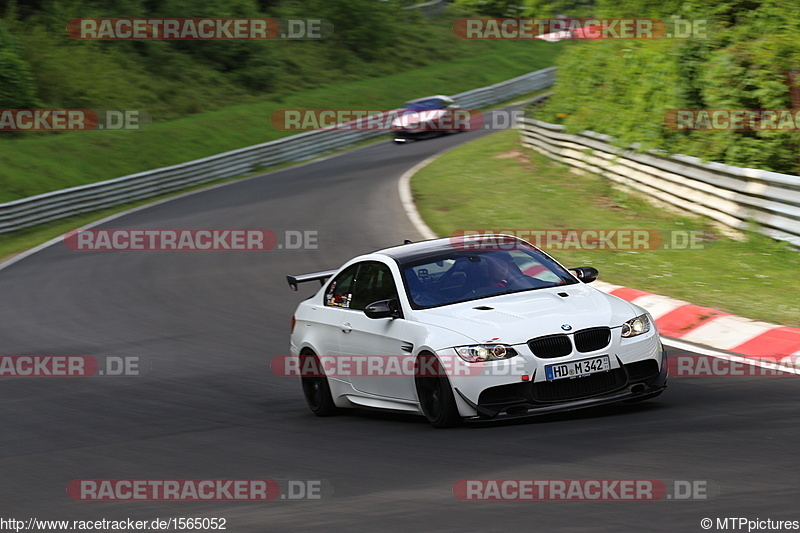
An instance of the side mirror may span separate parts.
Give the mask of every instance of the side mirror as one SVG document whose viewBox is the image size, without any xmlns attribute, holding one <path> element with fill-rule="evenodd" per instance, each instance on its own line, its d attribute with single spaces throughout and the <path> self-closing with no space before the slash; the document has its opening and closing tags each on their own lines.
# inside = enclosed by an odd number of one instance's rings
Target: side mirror
<svg viewBox="0 0 800 533">
<path fill-rule="evenodd" d="M 374 319 L 387 318 L 401 318 L 400 306 L 398 300 L 394 298 L 390 299 L 382 300 L 371 303 L 364 310 L 364 312 L 368 318 Z"/>
<path fill-rule="evenodd" d="M 579 267 L 571 269 L 570 270 L 575 273 L 576 277 L 584 283 L 590 283 L 596 280 L 599 274 L 598 270 L 593 267 L 584 266 L 586 267 Z"/>
</svg>

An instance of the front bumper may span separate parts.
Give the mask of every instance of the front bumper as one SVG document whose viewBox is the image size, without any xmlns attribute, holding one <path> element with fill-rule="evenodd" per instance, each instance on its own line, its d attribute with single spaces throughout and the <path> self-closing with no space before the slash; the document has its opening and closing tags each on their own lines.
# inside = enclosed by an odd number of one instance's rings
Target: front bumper
<svg viewBox="0 0 800 533">
<path fill-rule="evenodd" d="M 420 140 L 445 135 L 450 132 L 443 130 L 437 130 L 419 129 L 417 130 L 398 130 L 393 133 L 395 142 L 406 142 L 412 140 Z"/>
<path fill-rule="evenodd" d="M 667 387 L 668 367 L 666 363 L 666 354 L 663 350 L 660 363 L 655 359 L 648 359 L 620 365 L 611 371 L 580 378 L 551 381 L 535 381 L 512 383 L 490 387 L 482 391 L 477 403 L 471 400 L 456 387 L 455 391 L 461 399 L 477 412 L 476 416 L 467 418 L 467 421 L 519 418 L 568 411 L 624 401 L 637 401 L 656 396 Z"/>
</svg>

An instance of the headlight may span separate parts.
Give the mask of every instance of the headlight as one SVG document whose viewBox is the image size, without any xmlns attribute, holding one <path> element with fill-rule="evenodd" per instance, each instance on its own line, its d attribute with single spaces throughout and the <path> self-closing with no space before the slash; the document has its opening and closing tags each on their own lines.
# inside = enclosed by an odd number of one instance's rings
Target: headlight
<svg viewBox="0 0 800 533">
<path fill-rule="evenodd" d="M 456 347 L 455 349 L 460 358 L 465 361 L 471 363 L 507 359 L 517 355 L 517 352 L 510 346 L 499 344 L 494 344 L 490 345 L 479 345 Z"/>
<path fill-rule="evenodd" d="M 645 313 L 632 319 L 622 324 L 621 335 L 623 338 L 634 337 L 649 332 L 651 328 L 651 323 L 649 318 Z"/>
</svg>

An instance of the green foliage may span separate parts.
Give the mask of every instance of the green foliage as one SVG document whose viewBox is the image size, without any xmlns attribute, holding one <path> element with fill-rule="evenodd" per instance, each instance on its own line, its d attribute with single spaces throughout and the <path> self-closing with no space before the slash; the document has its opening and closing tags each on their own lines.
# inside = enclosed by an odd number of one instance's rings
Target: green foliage
<svg viewBox="0 0 800 533">
<path fill-rule="evenodd" d="M 36 106 L 34 81 L 28 65 L 20 56 L 21 48 L 17 40 L 0 23 L 0 109 L 29 108 Z"/>
<path fill-rule="evenodd" d="M 640 18 L 655 18 L 664 19 L 673 15 L 680 15 L 687 19 L 687 10 L 691 8 L 685 0 L 597 0 L 595 15 L 603 17 Z"/>
<path fill-rule="evenodd" d="M 13 95 L 15 107 L 52 107 L 145 109 L 158 122 L 228 106 L 255 102 L 265 98 L 277 100 L 300 91 L 363 78 L 388 75 L 397 71 L 459 57 L 469 50 L 480 50 L 486 43 L 464 42 L 452 36 L 452 15 L 445 15 L 442 21 L 416 12 L 398 9 L 410 1 L 406 0 L 188 0 L 0 0 L 0 14 L 10 30 L 0 32 L 0 95 Z M 71 38 L 65 31 L 66 23 L 75 18 L 147 17 L 214 17 L 327 19 L 335 25 L 332 37 L 318 41 L 84 41 Z"/>
<path fill-rule="evenodd" d="M 639 141 L 643 148 L 656 148 L 736 165 L 796 174 L 800 172 L 800 157 L 797 133 L 788 131 L 675 131 L 665 126 L 665 116 L 670 109 L 789 109 L 793 104 L 790 92 L 790 75 L 800 84 L 800 4 L 783 0 L 734 0 L 710 5 L 700 0 L 680 3 L 664 2 L 661 8 L 652 1 L 623 0 L 612 3 L 608 0 L 599 0 L 597 7 L 608 15 L 631 16 L 636 5 L 653 10 L 640 16 L 668 19 L 669 9 L 678 9 L 681 17 L 707 20 L 708 38 L 687 40 L 603 41 L 574 43 L 561 59 L 556 95 L 537 113 L 541 120 L 564 123 L 570 131 L 593 130 L 616 137 L 622 146 Z"/>
<path fill-rule="evenodd" d="M 343 52 L 351 54 L 364 61 L 385 59 L 390 55 L 392 46 L 400 39 L 406 39 L 406 35 L 399 32 L 398 24 L 399 20 L 397 6 L 391 2 L 368 0 L 317 0 L 311 4 L 311 10 L 317 17 L 329 20 L 334 25 L 334 35 L 331 40 L 334 45 L 341 47 Z"/>
<path fill-rule="evenodd" d="M 523 0 L 521 3 L 524 16 L 536 18 L 553 18 L 559 15 L 565 15 L 578 18 L 591 16 L 595 14 L 595 0 Z"/>
<path fill-rule="evenodd" d="M 487 17 L 513 17 L 520 16 L 525 9 L 520 0 L 456 0 L 455 3 L 464 8 Z"/>
</svg>

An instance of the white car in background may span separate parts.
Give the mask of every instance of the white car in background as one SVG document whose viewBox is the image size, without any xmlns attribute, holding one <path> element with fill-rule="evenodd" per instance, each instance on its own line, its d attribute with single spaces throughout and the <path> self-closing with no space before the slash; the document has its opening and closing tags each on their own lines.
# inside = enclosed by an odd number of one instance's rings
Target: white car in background
<svg viewBox="0 0 800 533">
<path fill-rule="evenodd" d="M 335 270 L 286 277 L 294 291 L 303 282 L 320 281 L 323 287 L 299 304 L 292 320 L 291 353 L 303 370 L 301 381 L 306 401 L 315 414 L 328 417 L 343 408 L 365 407 L 423 414 L 434 427 L 449 427 L 468 421 L 511 418 L 570 410 L 621 401 L 638 401 L 656 397 L 667 387 L 666 355 L 652 318 L 644 309 L 586 285 L 595 279 L 598 271 L 588 266 L 569 270 L 547 254 L 524 240 L 504 235 L 482 235 L 409 243 L 356 257 Z"/>
<path fill-rule="evenodd" d="M 470 130 L 469 114 L 459 110 L 460 106 L 453 101 L 450 97 L 442 95 L 436 95 L 416 99 L 406 102 L 399 112 L 399 116 L 392 121 L 392 128 L 394 132 L 394 142 L 400 144 L 413 140 L 417 140 Z"/>
</svg>

